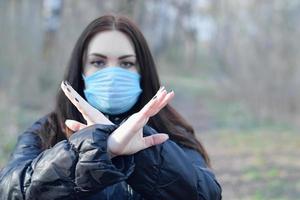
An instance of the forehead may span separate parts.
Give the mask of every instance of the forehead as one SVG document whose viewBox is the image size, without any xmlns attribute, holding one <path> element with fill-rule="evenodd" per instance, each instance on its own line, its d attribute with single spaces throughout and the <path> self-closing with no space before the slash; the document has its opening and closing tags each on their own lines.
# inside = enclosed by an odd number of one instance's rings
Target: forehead
<svg viewBox="0 0 300 200">
<path fill-rule="evenodd" d="M 99 53 L 108 56 L 115 56 L 117 57 L 123 55 L 128 55 L 130 54 L 135 55 L 134 47 L 128 37 L 123 33 L 119 31 L 113 30 L 111 31 L 104 31 L 96 34 L 91 40 L 88 46 L 87 52 L 88 54 Z"/>
</svg>

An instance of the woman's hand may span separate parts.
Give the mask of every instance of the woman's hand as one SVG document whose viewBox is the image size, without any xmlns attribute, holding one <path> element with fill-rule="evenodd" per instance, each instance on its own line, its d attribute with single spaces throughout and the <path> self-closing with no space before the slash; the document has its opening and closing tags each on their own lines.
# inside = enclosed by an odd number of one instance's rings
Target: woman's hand
<svg viewBox="0 0 300 200">
<path fill-rule="evenodd" d="M 152 99 L 138 112 L 129 117 L 121 126 L 112 133 L 108 139 L 108 145 L 110 153 L 115 156 L 120 155 L 128 155 L 133 154 L 139 151 L 155 145 L 160 144 L 164 142 L 169 138 L 167 134 L 162 133 L 151 135 L 152 136 L 143 137 L 143 128 L 151 117 L 158 113 L 174 96 L 174 92 L 172 91 L 168 93 L 163 86 Z"/>
<path fill-rule="evenodd" d="M 169 138 L 167 134 L 161 133 L 152 135 L 147 137 L 143 137 L 143 128 L 151 117 L 158 113 L 174 96 L 174 92 L 172 91 L 168 93 L 163 86 L 161 87 L 155 96 L 138 112 L 129 117 L 126 121 L 111 134 L 108 139 L 108 152 L 112 157 L 120 155 L 130 155 L 154 145 L 161 144 Z M 99 111 L 87 103 L 67 82 L 62 82 L 61 87 L 65 94 L 81 113 L 87 122 L 87 125 L 81 123 L 74 120 L 66 120 L 66 124 L 71 130 L 76 131 L 91 125 L 96 124 L 113 124 Z"/>
<path fill-rule="evenodd" d="M 87 122 L 87 125 L 81 123 L 74 120 L 67 119 L 65 123 L 67 127 L 74 131 L 77 131 L 87 126 L 89 126 L 95 124 L 101 124 L 112 125 L 113 123 L 108 119 L 99 111 L 86 102 L 72 87 L 68 82 L 64 81 L 61 84 L 61 88 L 65 94 L 68 98 L 79 111 Z"/>
</svg>

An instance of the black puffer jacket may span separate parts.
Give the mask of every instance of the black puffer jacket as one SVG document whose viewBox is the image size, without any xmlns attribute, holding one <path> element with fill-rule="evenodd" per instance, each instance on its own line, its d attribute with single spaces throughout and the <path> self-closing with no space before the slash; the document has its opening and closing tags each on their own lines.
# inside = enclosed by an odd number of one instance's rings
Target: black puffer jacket
<svg viewBox="0 0 300 200">
<path fill-rule="evenodd" d="M 0 173 L 0 200 L 7 200 L 25 199 L 30 200 L 81 199 L 91 200 L 114 199 L 119 200 L 132 199 L 136 200 L 141 199 L 190 199 L 211 199 L 216 200 L 221 199 L 221 187 L 217 182 L 213 173 L 207 168 L 201 155 L 191 149 L 185 148 L 170 140 L 162 144 L 141 151 L 131 156 L 119 156 L 110 160 L 106 152 L 107 138 L 119 125 L 93 125 L 75 133 L 67 140 L 59 142 L 51 148 L 44 150 L 41 138 L 38 131 L 48 118 L 44 117 L 35 123 L 20 136 L 14 152 L 8 164 Z M 144 126 L 144 135 L 151 135 L 157 132 L 150 127 Z"/>
</svg>

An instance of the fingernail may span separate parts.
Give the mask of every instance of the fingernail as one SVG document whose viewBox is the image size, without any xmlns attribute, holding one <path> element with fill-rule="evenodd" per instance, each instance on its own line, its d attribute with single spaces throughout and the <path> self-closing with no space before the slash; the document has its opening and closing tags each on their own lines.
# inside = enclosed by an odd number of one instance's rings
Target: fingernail
<svg viewBox="0 0 300 200">
<path fill-rule="evenodd" d="M 76 97 L 75 99 L 79 104 L 79 101 Z"/>
<path fill-rule="evenodd" d="M 156 95 L 151 99 L 156 99 L 157 97 L 157 95 Z"/>
<path fill-rule="evenodd" d="M 66 87 L 67 86 L 66 81 L 63 81 L 63 83 Z"/>
<path fill-rule="evenodd" d="M 164 89 L 165 87 L 166 86 L 161 86 L 159 90 L 160 91 Z"/>
</svg>

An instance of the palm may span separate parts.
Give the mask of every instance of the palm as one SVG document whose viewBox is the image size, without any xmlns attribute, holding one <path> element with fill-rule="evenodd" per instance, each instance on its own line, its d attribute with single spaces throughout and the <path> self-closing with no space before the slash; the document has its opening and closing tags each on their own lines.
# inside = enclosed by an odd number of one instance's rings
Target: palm
<svg viewBox="0 0 300 200">
<path fill-rule="evenodd" d="M 124 146 L 122 151 L 118 154 L 124 155 L 124 154 L 128 155 L 133 154 L 140 150 L 141 148 L 142 150 L 145 145 L 145 142 L 143 138 L 143 132 L 141 128 L 140 131 L 139 129 L 129 141 L 128 144 Z"/>
</svg>

